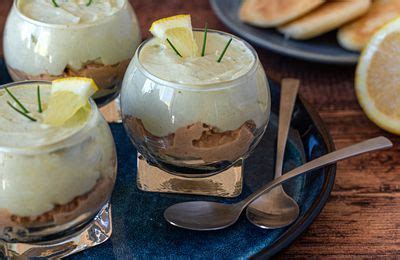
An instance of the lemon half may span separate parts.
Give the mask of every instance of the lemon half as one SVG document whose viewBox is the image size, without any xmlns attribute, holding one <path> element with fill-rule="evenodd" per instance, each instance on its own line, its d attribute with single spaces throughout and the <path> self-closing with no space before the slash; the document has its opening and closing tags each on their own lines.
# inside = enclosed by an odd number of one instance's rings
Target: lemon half
<svg viewBox="0 0 400 260">
<path fill-rule="evenodd" d="M 44 111 L 43 118 L 44 123 L 55 126 L 61 126 L 77 114 L 82 115 L 82 111 L 87 114 L 88 110 L 88 101 L 91 95 L 92 95 L 99 89 L 93 80 L 89 78 L 77 77 L 72 77 L 68 78 L 64 78 L 52 81 L 52 87 L 47 109 Z"/>
<path fill-rule="evenodd" d="M 400 19 L 396 19 L 384 26 L 373 36 L 363 51 L 358 64 L 356 72 L 356 78 L 355 82 L 357 98 L 362 108 L 369 118 L 372 121 L 385 130 L 396 134 L 400 134 Z"/>
<path fill-rule="evenodd" d="M 193 57 L 198 56 L 198 48 L 195 40 L 193 34 L 190 15 L 177 15 L 169 17 L 160 19 L 152 23 L 150 30 L 153 36 L 158 38 L 163 41 L 166 45 L 170 47 L 166 40 L 168 39 L 182 56 L 183 57 Z"/>
</svg>

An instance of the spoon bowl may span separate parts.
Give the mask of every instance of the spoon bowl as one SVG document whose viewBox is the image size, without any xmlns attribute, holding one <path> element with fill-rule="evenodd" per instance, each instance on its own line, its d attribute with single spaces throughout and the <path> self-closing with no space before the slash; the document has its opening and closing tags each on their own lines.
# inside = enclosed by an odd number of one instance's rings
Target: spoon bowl
<svg viewBox="0 0 400 260">
<path fill-rule="evenodd" d="M 258 199 L 252 202 L 251 207 L 250 206 L 247 208 L 246 215 L 249 221 L 255 225 L 262 228 L 266 229 L 270 229 L 281 228 L 286 226 L 292 223 L 296 220 L 299 215 L 299 208 L 295 200 L 287 195 L 283 190 L 282 186 L 278 186 L 269 192 L 267 196 L 264 194 L 262 199 Z"/>
<path fill-rule="evenodd" d="M 237 209 L 230 204 L 225 204 L 213 202 L 201 201 L 193 201 L 189 202 L 185 202 L 176 204 L 166 209 L 164 213 L 164 217 L 170 224 L 187 229 L 200 231 L 215 230 L 228 227 L 236 222 L 240 215 L 241 214 L 237 214 Z"/>
</svg>

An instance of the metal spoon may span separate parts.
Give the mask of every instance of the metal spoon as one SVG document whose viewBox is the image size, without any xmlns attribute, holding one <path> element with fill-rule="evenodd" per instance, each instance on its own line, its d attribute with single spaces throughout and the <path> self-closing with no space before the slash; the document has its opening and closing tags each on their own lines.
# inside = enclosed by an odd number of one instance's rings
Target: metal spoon
<svg viewBox="0 0 400 260">
<path fill-rule="evenodd" d="M 299 214 L 299 207 L 295 200 L 286 194 L 282 186 L 279 185 L 267 193 L 265 193 L 251 203 L 246 211 L 246 215 L 249 221 L 255 225 L 267 229 L 280 228 L 289 225 L 295 221 Z M 283 79 L 281 85 L 281 90 L 279 116 L 276 158 L 275 171 L 275 179 L 279 178 L 282 174 L 283 161 L 285 148 L 293 110 L 295 103 L 300 82 L 296 79 Z"/>
<path fill-rule="evenodd" d="M 386 137 L 377 137 L 333 152 L 320 157 L 301 166 L 287 173 L 265 185 L 245 199 L 240 202 L 233 204 L 228 204 L 205 201 L 194 201 L 179 203 L 171 206 L 164 211 L 164 218 L 171 224 L 186 229 L 203 231 L 223 229 L 235 223 L 246 206 L 266 192 L 286 181 L 292 178 L 305 173 L 309 171 L 331 163 L 364 153 L 376 150 L 392 147 L 392 143 Z M 318 173 L 324 172 L 320 170 Z"/>
</svg>

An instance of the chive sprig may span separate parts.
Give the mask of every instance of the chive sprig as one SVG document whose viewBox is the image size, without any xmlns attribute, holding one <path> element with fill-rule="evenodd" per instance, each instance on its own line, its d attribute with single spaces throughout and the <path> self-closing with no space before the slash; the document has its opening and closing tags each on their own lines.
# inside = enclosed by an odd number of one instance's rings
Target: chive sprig
<svg viewBox="0 0 400 260">
<path fill-rule="evenodd" d="M 168 38 L 166 40 L 169 44 L 171 47 L 179 57 L 183 57 L 182 56 L 172 43 Z"/>
<path fill-rule="evenodd" d="M 201 57 L 204 57 L 205 55 L 207 39 L 208 28 L 208 24 L 206 21 L 204 29 L 203 42 L 202 46 Z M 221 62 L 225 54 L 233 39 L 232 37 L 231 37 L 226 44 L 217 61 L 219 63 Z M 170 46 L 178 56 L 182 58 L 183 57 L 181 54 L 173 44 L 167 37 L 166 40 Z"/>
<path fill-rule="evenodd" d="M 32 117 L 33 116 L 28 115 L 30 112 L 22 103 L 19 99 L 15 97 L 13 93 L 6 87 L 5 86 L 5 90 L 7 93 L 18 106 L 20 108 L 18 108 L 15 106 L 9 101 L 7 101 L 7 103 L 12 109 L 20 114 L 25 117 L 34 122 L 35 122 L 38 120 Z M 37 85 L 36 93 L 37 93 L 38 112 L 41 113 L 43 112 L 42 105 L 40 87 L 40 85 Z"/>
<path fill-rule="evenodd" d="M 10 107 L 23 116 L 34 122 L 37 121 L 36 119 L 30 116 L 26 113 L 20 110 L 16 107 L 13 105 L 12 105 L 10 101 L 7 101 L 7 103 Z"/>
<path fill-rule="evenodd" d="M 43 112 L 42 108 L 41 95 L 40 91 L 40 87 L 38 84 L 37 89 L 37 94 L 38 108 L 38 112 L 41 113 Z"/>
<path fill-rule="evenodd" d="M 207 22 L 206 22 L 204 30 L 203 42 L 201 56 L 203 57 L 205 56 L 206 44 L 207 38 L 208 26 Z"/>
<path fill-rule="evenodd" d="M 225 46 L 220 56 L 217 61 L 219 63 L 220 63 L 226 52 L 229 46 L 232 41 L 232 38 L 230 38 L 230 39 Z"/>
<path fill-rule="evenodd" d="M 29 110 L 24 107 L 26 106 L 23 106 L 23 105 L 12 93 L 6 86 L 5 89 L 5 90 L 8 94 L 18 105 L 22 110 L 25 113 L 29 113 Z"/>
</svg>

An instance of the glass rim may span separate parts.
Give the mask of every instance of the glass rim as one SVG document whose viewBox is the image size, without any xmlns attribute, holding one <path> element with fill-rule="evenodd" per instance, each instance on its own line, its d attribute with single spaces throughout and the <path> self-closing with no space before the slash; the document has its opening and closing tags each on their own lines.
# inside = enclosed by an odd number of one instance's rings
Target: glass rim
<svg viewBox="0 0 400 260">
<path fill-rule="evenodd" d="M 108 22 L 108 20 L 112 18 L 123 10 L 128 6 L 129 8 L 130 4 L 128 0 L 124 0 L 124 5 L 116 12 L 110 16 L 105 17 L 99 21 L 83 24 L 58 24 L 48 23 L 36 20 L 27 16 L 24 14 L 22 12 L 18 7 L 18 2 L 22 0 L 14 0 L 12 8 L 16 11 L 17 15 L 27 22 L 34 25 L 50 28 L 59 29 L 82 29 L 92 27 L 94 27 Z"/>
<path fill-rule="evenodd" d="M 91 111 L 86 122 L 78 129 L 70 134 L 60 139 L 50 143 L 42 145 L 36 145 L 21 147 L 4 146 L 0 145 L 0 152 L 5 153 L 10 153 L 26 155 L 31 155 L 47 153 L 64 148 L 68 146 L 72 146 L 84 139 L 92 126 L 95 125 L 99 112 L 95 103 L 91 97 L 89 100 Z M 0 86 L 0 90 L 4 89 L 5 87 L 10 88 L 17 86 L 29 84 L 51 85 L 51 81 L 39 80 L 29 80 L 23 81 L 13 82 L 1 85 Z M 77 139 L 73 142 L 68 144 L 67 140 Z"/>
<path fill-rule="evenodd" d="M 250 69 L 241 75 L 235 78 L 214 83 L 197 84 L 181 83 L 163 79 L 153 74 L 144 67 L 141 63 L 139 58 L 142 48 L 155 37 L 152 37 L 142 42 L 136 50 L 133 60 L 139 70 L 147 77 L 161 85 L 177 89 L 192 91 L 212 91 L 232 88 L 236 86 L 251 75 L 256 72 L 259 62 L 259 58 L 257 53 L 253 47 L 246 41 L 233 34 L 217 30 L 211 29 L 207 29 L 207 33 L 215 33 L 230 37 L 239 42 L 245 45 L 250 51 L 254 58 L 254 61 Z M 202 28 L 193 28 L 193 31 L 200 32 L 205 30 Z"/>
</svg>

